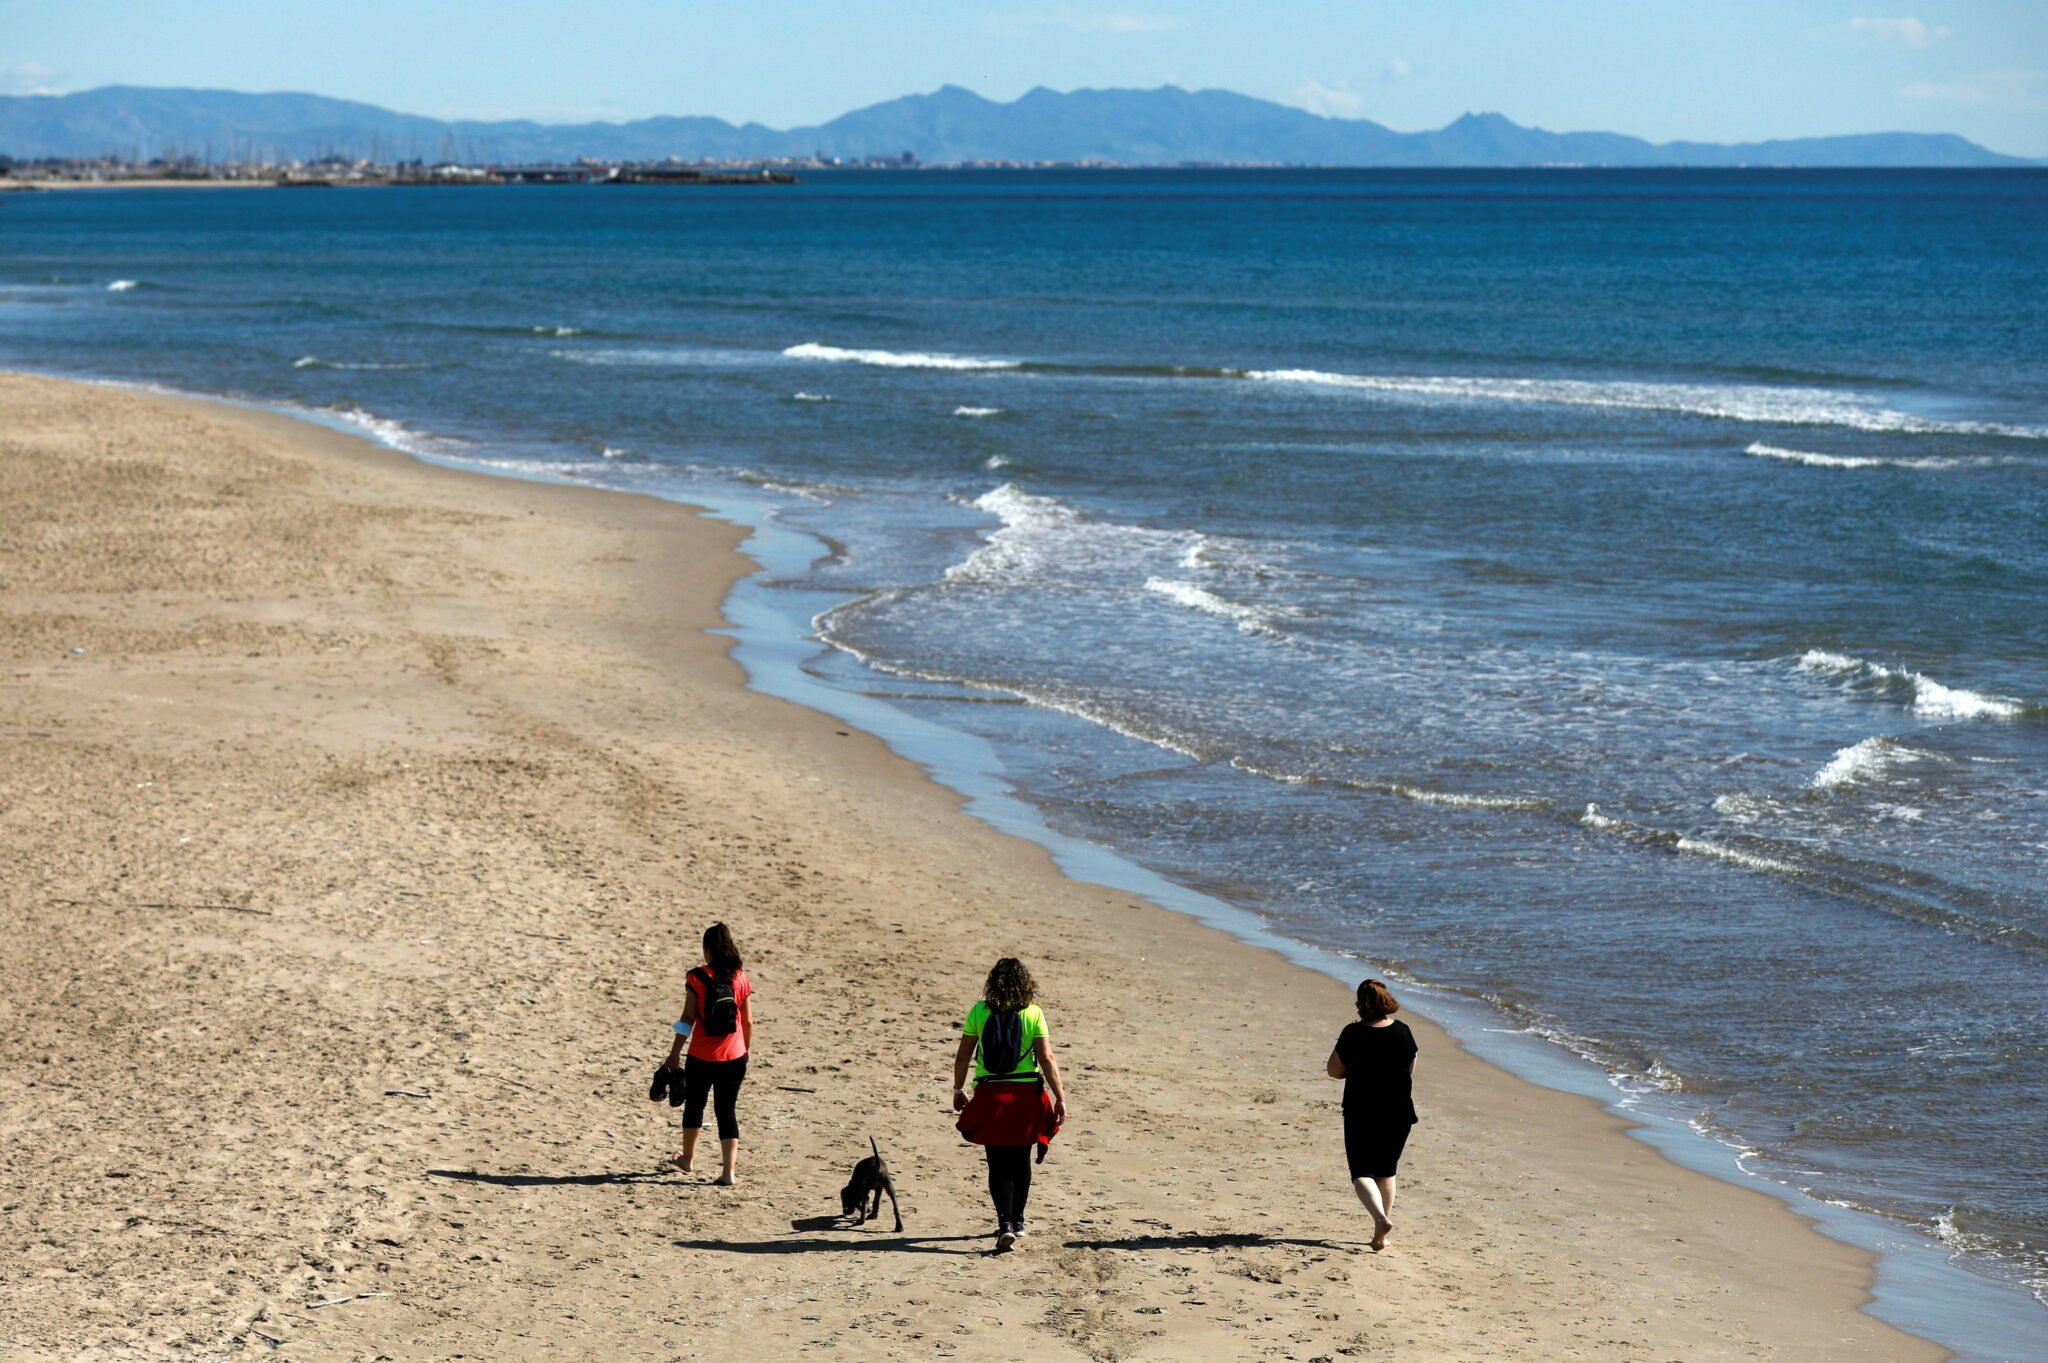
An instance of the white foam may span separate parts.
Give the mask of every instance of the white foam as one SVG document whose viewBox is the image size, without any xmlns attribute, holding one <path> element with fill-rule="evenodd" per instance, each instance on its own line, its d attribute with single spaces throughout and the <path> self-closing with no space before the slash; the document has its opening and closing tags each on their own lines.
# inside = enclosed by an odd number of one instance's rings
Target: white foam
<svg viewBox="0 0 2048 1363">
<path fill-rule="evenodd" d="M 1278 636 L 1282 634 L 1267 615 L 1254 607 L 1231 601 L 1192 583 L 1160 577 L 1149 577 L 1144 584 L 1145 589 L 1189 608 L 1231 620 L 1242 633 Z"/>
<path fill-rule="evenodd" d="M 352 371 L 414 370 L 427 367 L 418 363 L 386 362 L 356 362 L 334 361 L 311 355 L 305 355 L 293 360 L 293 367 L 299 369 L 309 369 L 313 368 Z"/>
<path fill-rule="evenodd" d="M 1927 470 L 1949 469 L 1966 465 L 1979 465 L 1996 461 L 1950 457 L 1924 457 L 1890 458 L 1866 456 L 1843 456 L 1791 449 L 1755 441 L 1744 450 L 1747 455 L 1819 467 L 1842 469 L 1860 469 L 1887 467 Z"/>
<path fill-rule="evenodd" d="M 806 391 L 798 391 L 791 396 L 793 401 L 816 403 L 828 403 L 837 400 L 829 395 L 813 393 Z"/>
<path fill-rule="evenodd" d="M 918 368 L 952 370 L 1007 370 L 1021 368 L 1020 362 L 940 353 L 918 352 L 893 352 L 884 350 L 844 348 L 816 343 L 803 343 L 786 348 L 782 353 L 787 358 L 833 362 L 856 363 L 889 368 Z"/>
<path fill-rule="evenodd" d="M 601 456 L 608 460 L 631 460 L 639 457 L 636 453 L 626 448 L 607 445 L 601 445 L 600 450 Z"/>
<path fill-rule="evenodd" d="M 536 325 L 529 328 L 533 334 L 563 338 L 578 336 L 586 334 L 583 328 L 571 326 L 556 326 Z"/>
<path fill-rule="evenodd" d="M 446 455 L 469 447 L 467 443 L 443 437 L 433 437 L 413 430 L 396 419 L 381 417 L 359 407 L 318 408 L 319 414 L 353 427 L 390 448 L 414 455 Z"/>
<path fill-rule="evenodd" d="M 1972 434 L 2048 440 L 2048 428 L 1938 420 L 1889 409 L 1865 395 L 1834 390 L 1753 385 L 1720 385 L 1463 376 L 1358 375 L 1305 369 L 1247 371 L 1245 377 L 1256 381 L 1307 385 L 1457 401 L 1496 401 L 1674 412 L 1742 422 L 1810 426 L 1837 426 L 1875 432 Z"/>
<path fill-rule="evenodd" d="M 1682 854 L 1704 856 L 1723 861 L 1749 869 L 1784 875 L 1804 875 L 1804 868 L 1791 863 L 1761 856 L 1698 839 L 1681 836 L 1674 843 L 1676 850 Z"/>
<path fill-rule="evenodd" d="M 1938 755 L 1906 747 L 1888 737 L 1874 736 L 1838 750 L 1833 757 L 1809 782 L 1810 789 L 1831 790 L 1848 785 L 1881 783 L 1900 765 L 1917 761 L 1940 761 Z"/>
<path fill-rule="evenodd" d="M 1583 827 L 1597 831 L 1609 831 L 1625 827 L 1624 822 L 1600 813 L 1597 804 L 1589 803 L 1581 814 L 1579 821 Z"/>
<path fill-rule="evenodd" d="M 124 292 L 136 289 L 140 286 L 141 281 L 130 279 L 118 279 L 111 282 L 105 287 L 108 292 Z"/>
<path fill-rule="evenodd" d="M 1766 817 L 1776 811 L 1776 805 L 1767 797 L 1749 792 L 1734 792 L 1717 796 L 1711 805 L 1715 812 L 1741 822 L 1752 822 L 1761 817 Z"/>
<path fill-rule="evenodd" d="M 1964 719 L 1983 718 L 2017 718 L 2025 712 L 2025 703 L 2015 698 L 1985 694 L 1945 685 L 1921 673 L 1888 667 L 1831 650 L 1813 649 L 1803 653 L 1796 664 L 1799 670 L 1836 677 L 1848 683 L 1876 688 L 1882 693 L 1909 695 L 1914 713 L 1930 718 Z"/>
<path fill-rule="evenodd" d="M 990 472 L 1000 472 L 1018 467 L 1018 462 L 1010 456 L 999 453 L 990 456 L 984 461 L 982 467 Z"/>
<path fill-rule="evenodd" d="M 952 413 L 955 417 L 970 418 L 985 418 L 997 416 L 1004 414 L 1005 409 L 990 407 L 961 405 L 955 408 Z"/>
<path fill-rule="evenodd" d="M 1449 807 L 1497 810 L 1541 810 L 1550 808 L 1553 802 L 1543 797 L 1461 793 L 1441 791 L 1399 784 L 1386 787 L 1386 792 L 1415 802 Z"/>
</svg>

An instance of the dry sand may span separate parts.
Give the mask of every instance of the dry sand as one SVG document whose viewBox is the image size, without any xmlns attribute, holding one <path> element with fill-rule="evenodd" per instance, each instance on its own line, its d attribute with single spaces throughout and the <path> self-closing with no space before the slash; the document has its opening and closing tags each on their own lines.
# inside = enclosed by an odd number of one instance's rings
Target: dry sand
<svg viewBox="0 0 2048 1363">
<path fill-rule="evenodd" d="M 0 376 L 0 931 L 0 1347 L 15 1358 L 534 1359 L 770 1359 L 1922 1359 L 1942 1353 L 1859 1312 L 1871 1266 L 1766 1196 L 1673 1167 L 1589 1101 L 1533 1087 L 1475 1060 L 1420 1019 L 1419 1107 L 1391 1248 L 1377 1257 L 1342 1170 L 1336 1088 L 1320 1070 L 1349 1006 L 1347 989 L 1154 907 L 1061 878 L 1042 851 L 996 834 L 875 740 L 744 688 L 722 640 L 705 633 L 741 563 L 732 529 L 666 503 L 443 471 L 282 418 L 105 388 Z M 992 958 L 1009 951 L 1034 964 L 1072 1089 L 1073 1118 L 1039 1177 L 1025 1249 L 990 1258 L 981 1161 L 951 1130 L 948 1065 L 958 1019 Z M 726 1190 L 663 1166 L 675 1120 L 644 1098 L 703 925 L 732 922 L 757 985 L 758 1045 L 743 1099 L 742 1187 Z M 839 1185 L 873 1133 L 898 1172 L 907 1232 L 832 1227 Z"/>
</svg>

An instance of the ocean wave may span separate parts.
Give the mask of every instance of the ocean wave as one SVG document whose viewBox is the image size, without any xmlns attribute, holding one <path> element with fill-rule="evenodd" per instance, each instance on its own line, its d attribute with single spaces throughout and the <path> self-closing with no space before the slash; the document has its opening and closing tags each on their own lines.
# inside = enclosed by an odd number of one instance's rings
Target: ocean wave
<svg viewBox="0 0 2048 1363">
<path fill-rule="evenodd" d="M 1941 457 L 1915 457 L 1893 458 L 1870 456 L 1844 456 L 1792 449 L 1756 442 L 1746 447 L 1744 453 L 1751 456 L 1820 467 L 1842 469 L 1862 469 L 1886 467 L 1925 470 L 1937 470 L 1968 466 L 1981 466 L 1998 461 L 1981 458 Z"/>
<path fill-rule="evenodd" d="M 891 368 L 915 368 L 949 370 L 1015 370 L 1023 367 L 1021 362 L 929 352 L 894 352 L 877 349 L 852 349 L 814 343 L 803 343 L 786 348 L 781 352 L 786 358 L 833 362 L 854 363 Z"/>
<path fill-rule="evenodd" d="M 1089 518 L 1073 507 L 1007 482 L 968 503 L 1002 522 L 968 557 L 944 570 L 947 582 L 996 585 L 1029 581 L 1075 581 L 1087 579 L 1106 586 L 1137 586 L 1130 575 L 1174 561 L 1204 537 L 1193 531 L 1157 529 Z"/>
<path fill-rule="evenodd" d="M 392 449 L 418 456 L 457 454 L 473 447 L 469 442 L 450 437 L 429 435 L 414 430 L 396 419 L 379 416 L 360 407 L 339 406 L 313 409 L 313 414 L 351 428 Z"/>
<path fill-rule="evenodd" d="M 600 444 L 599 449 L 601 457 L 607 460 L 622 461 L 638 461 L 644 457 L 627 448 Z"/>
<path fill-rule="evenodd" d="M 1145 589 L 1189 608 L 1231 620 L 1242 633 L 1284 638 L 1286 633 L 1274 622 L 1276 618 L 1292 616 L 1297 613 L 1280 607 L 1266 611 L 1226 599 L 1196 584 L 1170 578 L 1150 577 L 1144 583 Z"/>
<path fill-rule="evenodd" d="M 660 347 L 602 347 L 582 349 L 558 349 L 548 352 L 550 357 L 572 363 L 600 367 L 641 368 L 730 367 L 751 365 L 762 361 L 765 352 L 688 346 Z"/>
<path fill-rule="evenodd" d="M 1886 736 L 1874 736 L 1838 750 L 1809 782 L 1809 788 L 1816 791 L 1827 791 L 1850 785 L 1880 784 L 1899 766 L 1915 762 L 1944 760 L 1936 754 L 1907 747 Z"/>
<path fill-rule="evenodd" d="M 2027 703 L 2016 698 L 1993 695 L 1947 686 L 1921 673 L 1888 667 L 1831 650 L 1813 649 L 1803 653 L 1796 663 L 1798 670 L 1837 679 L 1852 689 L 1888 698 L 1907 700 L 1916 714 L 1935 719 L 2020 718 L 2029 711 Z"/>
<path fill-rule="evenodd" d="M 410 362 L 353 362 L 328 360 L 314 355 L 305 355 L 293 360 L 292 367 L 296 369 L 319 369 L 351 371 L 416 370 L 430 367 L 424 363 Z"/>
<path fill-rule="evenodd" d="M 986 418 L 1004 415 L 1005 409 L 993 407 L 961 405 L 956 407 L 951 414 L 956 417 L 969 418 Z"/>
<path fill-rule="evenodd" d="M 806 391 L 799 391 L 792 394 L 791 401 L 814 403 L 829 403 L 837 401 L 831 395 L 813 393 Z"/>
<path fill-rule="evenodd" d="M 1252 380 L 1461 401 L 1496 401 L 1672 412 L 1756 424 L 1843 427 L 1872 432 L 2003 436 L 2022 439 L 2048 439 L 2048 428 L 1934 419 L 1885 408 L 1874 399 L 1856 393 L 1814 388 L 1462 376 L 1358 375 L 1306 369 L 1248 370 L 1245 377 Z"/>
<path fill-rule="evenodd" d="M 117 279 L 106 284 L 106 291 L 119 293 L 139 289 L 142 285 L 142 281 L 131 279 Z"/>
<path fill-rule="evenodd" d="M 588 334 L 584 328 L 569 326 L 534 325 L 528 329 L 531 334 L 562 338 L 582 336 Z"/>
</svg>

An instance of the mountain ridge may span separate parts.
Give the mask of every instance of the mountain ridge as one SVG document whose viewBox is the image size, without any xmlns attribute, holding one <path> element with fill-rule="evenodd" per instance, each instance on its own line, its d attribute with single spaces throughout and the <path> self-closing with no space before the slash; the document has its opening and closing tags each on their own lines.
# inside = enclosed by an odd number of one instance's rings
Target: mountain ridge
<svg viewBox="0 0 2048 1363">
<path fill-rule="evenodd" d="M 1201 163 L 1379 167 L 1654 166 L 1969 167 L 2043 164 L 1997 153 L 1951 133 L 1878 132 L 1728 144 L 1685 140 L 1660 143 L 1614 132 L 1557 132 L 1518 124 L 1501 113 L 1467 113 L 1441 129 L 1402 133 L 1369 119 L 1338 119 L 1224 90 L 1032 89 L 1006 104 L 951 84 L 850 111 L 821 124 L 781 130 L 703 115 L 575 124 L 437 119 L 314 94 L 110 85 L 72 94 L 0 96 L 0 154 L 18 158 L 199 156 L 205 159 L 307 160 L 327 155 L 393 160 L 533 162 L 592 157 L 618 160 L 803 158 L 816 154 L 851 159 L 912 153 L 925 162 L 1040 161 L 1162 165 Z"/>
</svg>

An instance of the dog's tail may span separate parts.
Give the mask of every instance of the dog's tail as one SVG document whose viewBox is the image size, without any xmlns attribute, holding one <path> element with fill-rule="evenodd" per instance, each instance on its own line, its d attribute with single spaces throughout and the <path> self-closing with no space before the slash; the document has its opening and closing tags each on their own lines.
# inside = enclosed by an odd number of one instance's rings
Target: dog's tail
<svg viewBox="0 0 2048 1363">
<path fill-rule="evenodd" d="M 879 1150 L 877 1145 L 873 1136 L 871 1134 L 870 1139 L 871 1149 L 876 1157 L 879 1161 Z"/>
</svg>

